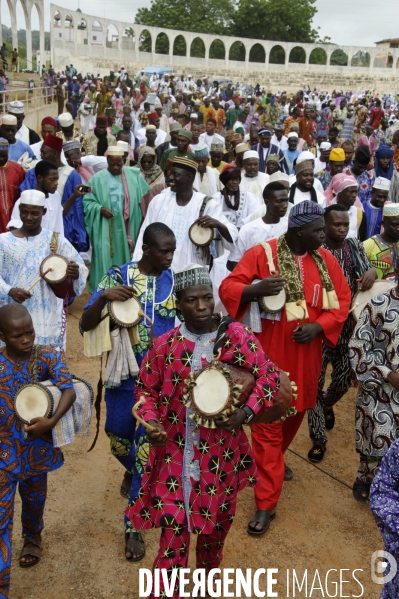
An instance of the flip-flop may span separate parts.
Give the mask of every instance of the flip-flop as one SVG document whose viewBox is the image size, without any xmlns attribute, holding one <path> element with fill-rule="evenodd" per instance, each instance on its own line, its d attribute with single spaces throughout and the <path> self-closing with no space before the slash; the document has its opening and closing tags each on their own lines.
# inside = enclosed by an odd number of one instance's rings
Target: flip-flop
<svg viewBox="0 0 399 599">
<path fill-rule="evenodd" d="M 369 499 L 370 490 L 371 486 L 371 483 L 366 483 L 358 480 L 357 479 L 353 485 L 352 492 L 355 499 L 359 502 L 363 503 L 367 503 Z M 363 493 L 366 491 L 367 495 L 366 497 L 361 493 Z"/>
<path fill-rule="evenodd" d="M 21 551 L 19 562 L 20 567 L 25 568 L 33 567 L 40 561 L 41 555 L 41 538 L 40 534 L 36 534 L 32 539 L 25 540 L 23 547 Z M 21 557 L 28 557 L 28 556 L 35 559 L 27 563 L 25 562 L 21 562 Z"/>
<path fill-rule="evenodd" d="M 144 540 L 140 532 L 130 532 L 129 533 L 125 533 L 125 542 L 126 542 L 130 539 L 132 539 L 136 541 L 139 541 L 143 546 L 143 550 L 142 554 L 135 558 L 131 557 L 126 557 L 126 553 L 128 552 L 130 553 L 134 553 L 127 546 L 126 544 L 125 549 L 125 557 L 127 561 L 136 562 L 138 562 L 142 560 L 145 556 L 145 551 Z"/>
<path fill-rule="evenodd" d="M 258 510 L 248 525 L 247 530 L 248 534 L 252 536 L 261 536 L 265 534 L 269 528 L 271 522 L 276 516 L 275 511 L 271 510 Z M 257 530 L 250 526 L 251 522 L 254 522 L 262 525 L 262 530 Z"/>
</svg>

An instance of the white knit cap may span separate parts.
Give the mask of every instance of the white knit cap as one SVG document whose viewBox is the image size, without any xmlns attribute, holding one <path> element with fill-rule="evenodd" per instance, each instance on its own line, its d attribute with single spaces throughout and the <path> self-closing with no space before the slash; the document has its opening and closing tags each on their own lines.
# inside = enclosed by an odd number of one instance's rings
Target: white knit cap
<svg viewBox="0 0 399 599">
<path fill-rule="evenodd" d="M 292 132 L 287 135 L 287 139 L 292 138 L 296 138 L 298 139 L 299 137 L 297 133 L 296 132 Z"/>
<path fill-rule="evenodd" d="M 14 100 L 16 101 L 9 102 L 7 106 L 7 111 L 13 114 L 24 114 L 24 104 L 18 100 Z"/>
<path fill-rule="evenodd" d="M 373 187 L 373 188 L 382 190 L 387 191 L 389 191 L 391 181 L 383 177 L 377 177 L 374 182 Z"/>
<path fill-rule="evenodd" d="M 329 142 L 322 142 L 320 145 L 320 149 L 323 150 L 330 150 L 331 148 L 331 143 Z"/>
<path fill-rule="evenodd" d="M 72 125 L 73 123 L 73 118 L 71 114 L 67 112 L 65 113 L 63 113 L 58 116 L 58 120 L 61 127 L 68 127 Z"/>
<path fill-rule="evenodd" d="M 20 198 L 20 204 L 45 207 L 45 195 L 43 192 L 36 190 L 26 190 L 21 193 Z"/>
<path fill-rule="evenodd" d="M 107 149 L 107 155 L 110 156 L 123 156 L 125 152 L 124 148 L 119 145 L 112 145 L 114 146 L 109 146 Z"/>
<path fill-rule="evenodd" d="M 315 161 L 315 156 L 312 152 L 308 151 L 303 151 L 305 152 L 301 152 L 297 159 L 296 164 L 299 164 L 305 161 L 306 161 L 310 160 Z"/>
<path fill-rule="evenodd" d="M 249 150 L 244 153 L 243 160 L 250 159 L 250 158 L 254 158 L 259 159 L 259 153 L 253 150 Z"/>
<path fill-rule="evenodd" d="M 290 178 L 288 174 L 278 171 L 270 175 L 269 183 L 270 182 L 271 183 L 277 181 L 285 181 L 290 182 Z"/>
<path fill-rule="evenodd" d="M 115 144 L 119 147 L 122 148 L 124 152 L 129 152 L 129 146 L 128 142 L 120 140 Z"/>
<path fill-rule="evenodd" d="M 17 120 L 16 116 L 9 114 L 4 114 L 1 119 L 1 123 L 4 125 L 17 125 Z"/>
</svg>

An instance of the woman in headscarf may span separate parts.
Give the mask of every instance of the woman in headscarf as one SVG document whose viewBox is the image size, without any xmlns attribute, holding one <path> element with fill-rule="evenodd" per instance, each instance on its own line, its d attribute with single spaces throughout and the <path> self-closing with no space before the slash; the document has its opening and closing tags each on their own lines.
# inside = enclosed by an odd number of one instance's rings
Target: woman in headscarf
<svg viewBox="0 0 399 599">
<path fill-rule="evenodd" d="M 349 217 L 349 230 L 346 238 L 357 238 L 361 241 L 365 240 L 367 236 L 367 223 L 361 202 L 357 196 L 358 187 L 358 183 L 354 176 L 343 173 L 340 173 L 333 176 L 330 184 L 325 193 L 328 206 L 335 203 L 344 206 L 347 210 Z M 356 201 L 359 201 L 361 207 L 356 207 Z"/>
<path fill-rule="evenodd" d="M 141 175 L 149 186 L 152 188 L 145 194 L 140 202 L 140 206 L 144 217 L 146 216 L 149 204 L 153 197 L 161 193 L 166 186 L 165 183 L 165 176 L 163 171 L 157 164 L 157 158 L 154 149 L 148 146 L 142 146 L 139 151 L 138 166 L 139 166 Z"/>
<path fill-rule="evenodd" d="M 380 145 L 375 154 L 374 170 L 370 172 L 375 178 L 382 177 L 389 180 L 391 182 L 387 201 L 397 203 L 399 202 L 399 174 L 394 167 L 394 150 L 385 145 Z"/>
</svg>

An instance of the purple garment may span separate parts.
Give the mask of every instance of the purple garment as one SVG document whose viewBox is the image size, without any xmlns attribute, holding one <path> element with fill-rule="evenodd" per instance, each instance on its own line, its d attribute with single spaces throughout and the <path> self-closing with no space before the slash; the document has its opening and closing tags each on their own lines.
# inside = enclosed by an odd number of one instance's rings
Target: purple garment
<svg viewBox="0 0 399 599">
<path fill-rule="evenodd" d="M 370 506 L 384 541 L 385 551 L 390 553 L 398 562 L 399 558 L 399 442 L 397 439 L 392 445 L 382 460 L 381 465 L 375 477 L 371 487 L 370 498 Z M 397 599 L 399 596 L 399 570 L 395 577 L 383 587 L 380 599 Z M 385 576 L 389 573 L 390 567 L 389 564 L 384 573 Z"/>
</svg>

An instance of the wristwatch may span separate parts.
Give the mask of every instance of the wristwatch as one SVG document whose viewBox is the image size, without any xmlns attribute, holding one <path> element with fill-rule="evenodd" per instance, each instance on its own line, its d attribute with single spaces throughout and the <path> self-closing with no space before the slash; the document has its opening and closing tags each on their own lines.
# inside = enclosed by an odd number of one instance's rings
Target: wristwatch
<svg viewBox="0 0 399 599">
<path fill-rule="evenodd" d="M 241 411 L 242 409 L 246 415 L 246 419 L 244 420 L 244 424 L 249 424 L 254 417 L 254 413 L 253 410 L 249 407 L 245 405 L 244 405 L 240 407 Z"/>
</svg>

